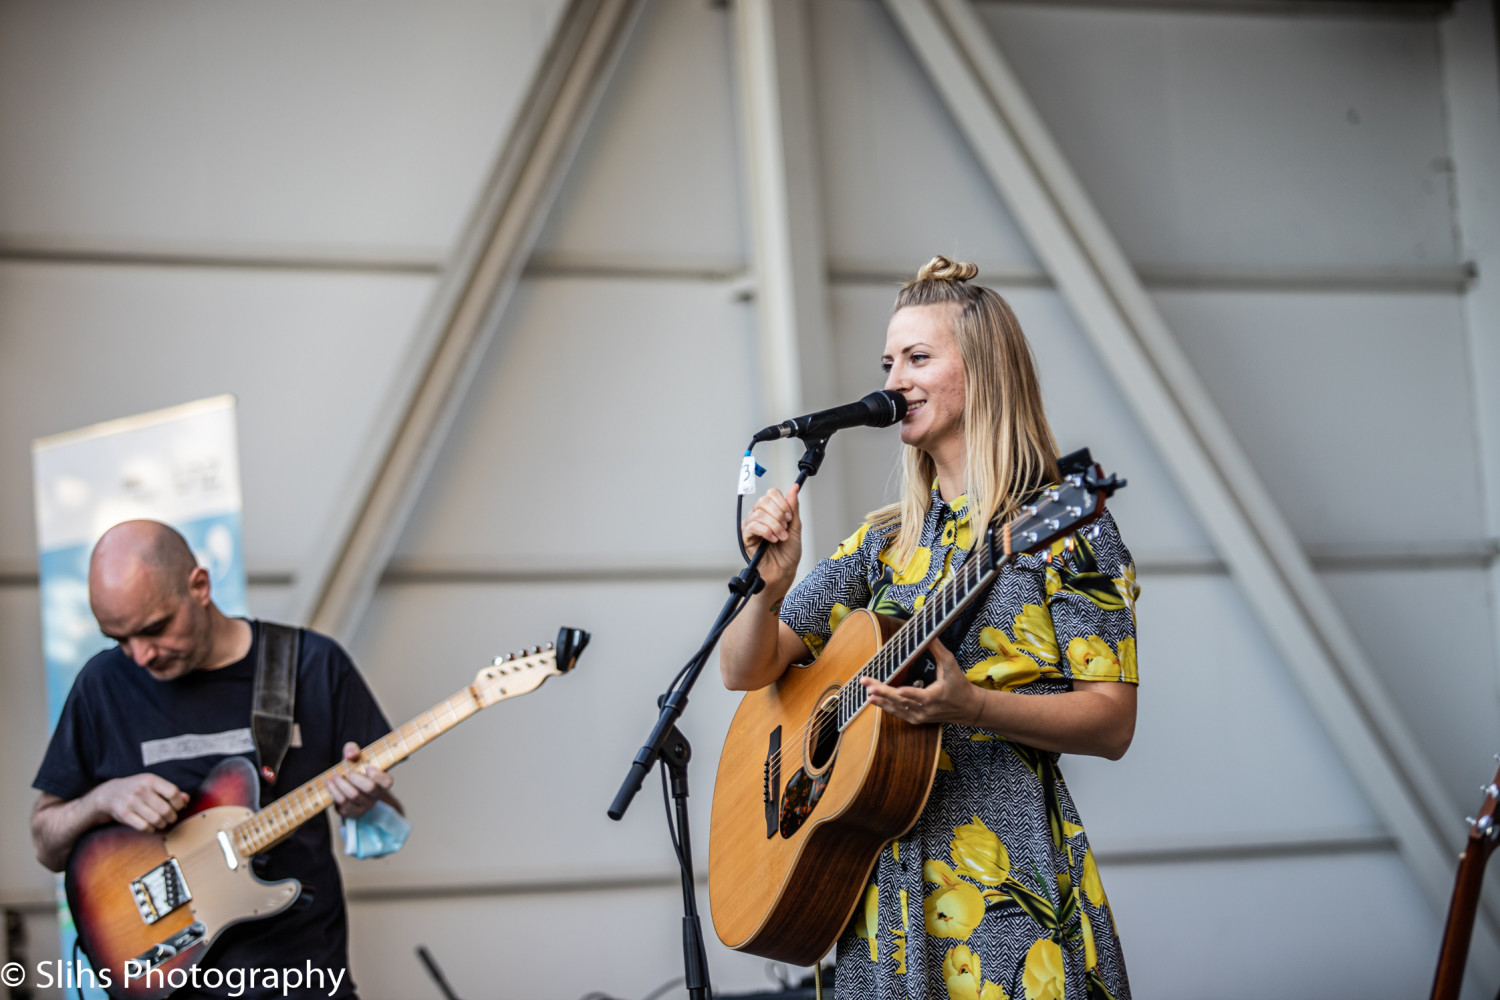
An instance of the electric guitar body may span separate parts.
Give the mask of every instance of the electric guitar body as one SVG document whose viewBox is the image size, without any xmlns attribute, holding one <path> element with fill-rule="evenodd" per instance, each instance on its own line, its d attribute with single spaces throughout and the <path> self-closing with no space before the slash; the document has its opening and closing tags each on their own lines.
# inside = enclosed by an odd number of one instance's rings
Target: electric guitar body
<svg viewBox="0 0 1500 1000">
<path fill-rule="evenodd" d="M 111 992 L 118 996 L 147 997 L 164 994 L 152 984 L 169 982 L 170 972 L 197 964 L 220 933 L 235 922 L 272 915 L 288 908 L 300 893 L 300 884 L 293 879 L 268 884 L 253 874 L 249 860 L 227 853 L 220 839 L 257 811 L 259 786 L 254 767 L 246 757 L 230 757 L 216 766 L 193 795 L 184 816 L 168 831 L 144 833 L 119 825 L 96 828 L 79 839 L 70 857 L 64 884 L 83 952 L 109 964 L 95 967 L 98 973 L 108 972 Z"/>
<path fill-rule="evenodd" d="M 777 683 L 744 696 L 723 749 L 716 783 L 710 834 L 709 890 L 715 930 L 728 946 L 799 966 L 814 965 L 829 949 L 828 928 L 837 934 L 848 921 L 884 844 L 911 829 L 927 803 L 939 756 L 941 725 L 911 725 L 883 712 L 862 712 L 841 734 L 822 722 L 830 701 L 878 651 L 900 623 L 863 609 L 850 612 L 811 666 L 790 668 Z M 767 796 L 766 787 L 781 789 L 781 794 Z"/>
</svg>

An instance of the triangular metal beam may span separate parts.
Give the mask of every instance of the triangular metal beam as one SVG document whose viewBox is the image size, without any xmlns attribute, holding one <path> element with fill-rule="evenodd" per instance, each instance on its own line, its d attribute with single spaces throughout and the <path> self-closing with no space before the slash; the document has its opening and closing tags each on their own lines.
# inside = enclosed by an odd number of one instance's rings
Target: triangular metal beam
<svg viewBox="0 0 1500 1000">
<path fill-rule="evenodd" d="M 1459 813 L 1277 507 L 1190 363 L 983 25 L 966 0 L 885 0 L 887 7 L 984 167 L 1219 550 L 1270 640 L 1280 651 L 1355 778 L 1388 828 L 1436 913 L 1445 914 L 1452 886 Z M 1473 963 L 1489 982 L 1500 977 L 1500 944 L 1492 911 L 1476 927 Z"/>
<path fill-rule="evenodd" d="M 353 631 L 371 598 L 487 346 L 502 317 L 552 201 L 637 19 L 643 0 L 569 0 L 458 244 L 425 314 L 383 422 L 374 432 L 351 491 L 297 580 L 293 602 L 295 619 L 327 633 L 345 638 Z"/>
</svg>

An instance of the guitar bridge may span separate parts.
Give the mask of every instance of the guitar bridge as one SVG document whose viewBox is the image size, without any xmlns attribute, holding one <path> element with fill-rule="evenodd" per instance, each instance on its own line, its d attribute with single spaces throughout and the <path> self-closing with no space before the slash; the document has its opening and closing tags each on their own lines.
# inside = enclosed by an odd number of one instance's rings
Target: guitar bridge
<svg viewBox="0 0 1500 1000">
<path fill-rule="evenodd" d="M 166 862 L 130 883 L 129 887 L 142 920 L 147 924 L 153 924 L 193 898 L 176 859 L 170 857 Z"/>
<path fill-rule="evenodd" d="M 778 725 L 770 735 L 767 755 L 763 768 L 763 795 L 767 830 L 766 838 L 773 838 L 779 830 L 781 771 L 780 765 L 782 728 Z"/>
</svg>

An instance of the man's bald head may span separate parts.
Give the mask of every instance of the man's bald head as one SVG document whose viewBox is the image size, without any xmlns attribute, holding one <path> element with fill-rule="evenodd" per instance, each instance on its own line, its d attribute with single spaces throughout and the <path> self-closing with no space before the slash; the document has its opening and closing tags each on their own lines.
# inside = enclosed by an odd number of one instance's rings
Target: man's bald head
<svg viewBox="0 0 1500 1000">
<path fill-rule="evenodd" d="M 90 593 L 97 589 L 114 590 L 123 586 L 137 588 L 147 583 L 161 596 L 180 597 L 187 592 L 190 577 L 198 564 L 183 536 L 167 524 L 150 520 L 132 520 L 117 524 L 103 534 L 93 550 L 90 567 Z"/>
<path fill-rule="evenodd" d="M 221 665 L 212 663 L 216 622 L 223 620 L 212 603 L 208 571 L 198 566 L 184 538 L 168 525 L 148 520 L 134 520 L 115 525 L 101 537 L 92 554 L 89 577 L 89 602 L 103 634 L 116 640 L 132 659 L 159 680 L 169 680 L 201 668 Z"/>
</svg>

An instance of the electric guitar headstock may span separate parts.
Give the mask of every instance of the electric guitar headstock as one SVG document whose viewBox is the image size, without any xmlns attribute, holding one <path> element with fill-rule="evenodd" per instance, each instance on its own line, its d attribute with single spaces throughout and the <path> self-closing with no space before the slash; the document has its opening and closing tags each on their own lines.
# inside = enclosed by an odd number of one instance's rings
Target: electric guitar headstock
<svg viewBox="0 0 1500 1000">
<path fill-rule="evenodd" d="M 582 629 L 563 627 L 554 642 L 495 657 L 491 665 L 476 673 L 471 689 L 481 708 L 534 690 L 550 677 L 570 672 L 592 636 Z"/>
<path fill-rule="evenodd" d="M 1127 481 L 1112 474 L 1106 477 L 1101 466 L 1093 462 L 1089 450 L 1084 448 L 1064 456 L 1057 461 L 1063 480 L 1023 508 L 1016 517 L 1002 525 L 990 528 L 986 536 L 990 557 L 997 563 L 1009 555 L 1040 551 L 1059 539 L 1073 534 L 1099 517 L 1105 509 L 1105 500 L 1127 485 Z"/>
</svg>

